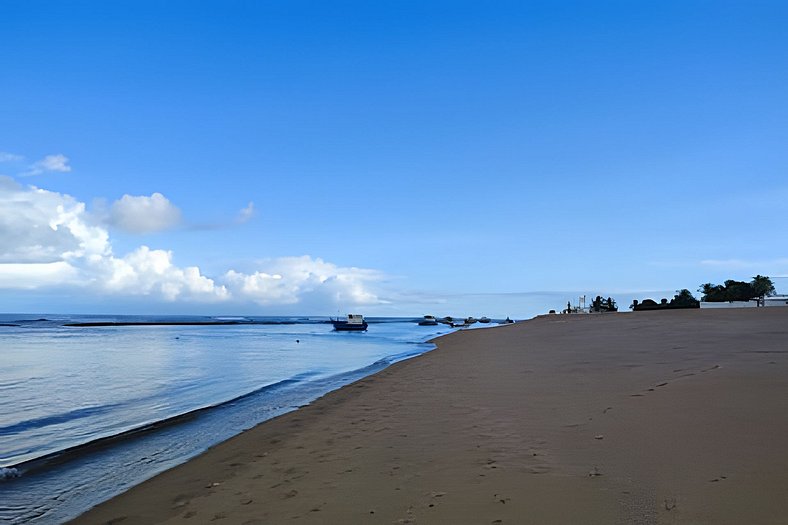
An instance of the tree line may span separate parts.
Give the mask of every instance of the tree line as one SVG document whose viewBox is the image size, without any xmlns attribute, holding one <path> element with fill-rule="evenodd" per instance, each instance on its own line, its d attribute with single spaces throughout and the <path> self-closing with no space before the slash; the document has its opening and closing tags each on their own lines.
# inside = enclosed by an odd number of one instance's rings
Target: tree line
<svg viewBox="0 0 788 525">
<path fill-rule="evenodd" d="M 698 291 L 703 294 L 702 301 L 709 302 L 746 301 L 756 299 L 762 302 L 765 297 L 776 294 L 774 285 L 769 277 L 757 275 L 749 282 L 730 280 L 726 280 L 723 285 L 717 285 L 710 283 L 702 284 Z"/>
</svg>

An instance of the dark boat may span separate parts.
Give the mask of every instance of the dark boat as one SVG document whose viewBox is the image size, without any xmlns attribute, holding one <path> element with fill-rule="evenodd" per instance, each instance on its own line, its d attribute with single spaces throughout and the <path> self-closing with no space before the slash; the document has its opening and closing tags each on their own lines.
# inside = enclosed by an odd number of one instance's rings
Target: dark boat
<svg viewBox="0 0 788 525">
<path fill-rule="evenodd" d="M 334 319 L 331 320 L 335 331 L 366 331 L 368 326 L 362 315 L 358 314 L 348 314 L 346 320 Z"/>
<path fill-rule="evenodd" d="M 438 321 L 437 320 L 434 316 L 430 315 L 425 315 L 422 320 L 417 323 L 421 326 L 433 326 L 438 325 Z"/>
</svg>

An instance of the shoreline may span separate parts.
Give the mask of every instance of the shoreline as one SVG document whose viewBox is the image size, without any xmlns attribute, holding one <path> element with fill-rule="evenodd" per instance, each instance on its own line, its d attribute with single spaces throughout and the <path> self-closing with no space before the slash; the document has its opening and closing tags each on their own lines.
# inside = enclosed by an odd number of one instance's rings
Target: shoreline
<svg viewBox="0 0 788 525">
<path fill-rule="evenodd" d="M 622 313 L 587 316 L 545 316 L 491 330 L 467 330 L 433 339 L 438 348 L 331 392 L 307 406 L 264 423 L 214 447 L 202 455 L 149 480 L 83 514 L 72 523 L 102 523 L 122 519 L 124 523 L 192 522 L 277 523 L 295 518 L 310 523 L 524 523 L 654 523 L 664 521 L 691 523 L 778 523 L 788 514 L 782 495 L 788 487 L 788 424 L 784 417 L 788 393 L 788 315 L 781 308 Z"/>
</svg>

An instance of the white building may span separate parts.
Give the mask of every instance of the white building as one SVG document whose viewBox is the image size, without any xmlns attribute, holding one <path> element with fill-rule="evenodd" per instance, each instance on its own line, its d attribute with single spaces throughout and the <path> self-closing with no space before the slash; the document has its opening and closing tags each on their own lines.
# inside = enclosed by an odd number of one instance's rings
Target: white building
<svg viewBox="0 0 788 525">
<path fill-rule="evenodd" d="M 782 307 L 788 306 L 788 295 L 777 295 L 773 296 L 764 298 L 764 306 L 770 307 L 775 306 L 784 306 Z"/>
<path fill-rule="evenodd" d="M 758 300 L 721 302 L 700 302 L 700 308 L 747 308 L 763 306 L 768 307 L 784 307 L 788 306 L 788 295 L 777 295 L 765 298 L 761 305 Z"/>
</svg>

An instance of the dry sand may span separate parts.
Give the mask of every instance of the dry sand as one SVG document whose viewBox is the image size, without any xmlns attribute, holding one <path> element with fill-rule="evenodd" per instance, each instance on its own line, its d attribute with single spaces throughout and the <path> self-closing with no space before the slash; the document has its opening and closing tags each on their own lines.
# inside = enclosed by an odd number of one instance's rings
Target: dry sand
<svg viewBox="0 0 788 525">
<path fill-rule="evenodd" d="M 321 398 L 309 406 L 256 427 L 86 513 L 76 523 L 272 523 L 349 524 L 360 523 L 541 524 L 554 523 L 706 523 L 711 524 L 788 523 L 788 308 L 703 310 L 542 317 L 523 323 L 489 329 L 462 331 L 437 339 L 438 350 L 389 368 Z"/>
</svg>

